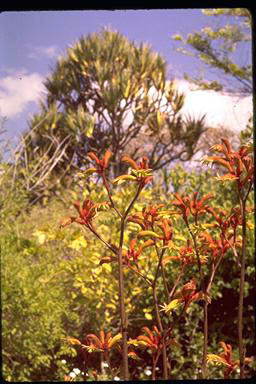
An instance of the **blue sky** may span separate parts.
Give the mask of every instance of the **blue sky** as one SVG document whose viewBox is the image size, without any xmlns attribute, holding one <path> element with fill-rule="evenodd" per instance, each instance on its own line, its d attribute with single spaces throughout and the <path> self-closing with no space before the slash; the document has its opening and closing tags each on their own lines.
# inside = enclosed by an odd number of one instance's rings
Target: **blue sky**
<svg viewBox="0 0 256 384">
<path fill-rule="evenodd" d="M 174 52 L 177 45 L 171 38 L 172 35 L 179 33 L 185 36 L 189 33 L 197 31 L 206 25 L 214 26 L 226 23 L 227 17 L 218 17 L 218 19 L 204 15 L 199 9 L 182 9 L 180 10 L 166 10 L 88 11 L 45 11 L 5 12 L 0 15 L 0 116 L 6 116 L 7 120 L 5 124 L 7 131 L 7 137 L 14 139 L 21 132 L 26 129 L 29 116 L 39 110 L 37 102 L 43 93 L 43 80 L 50 72 L 59 56 L 65 54 L 66 48 L 74 43 L 83 35 L 99 31 L 106 26 L 123 34 L 131 40 L 139 43 L 145 42 L 151 45 L 153 49 L 163 55 L 168 64 L 168 77 L 182 79 L 185 72 L 191 75 L 198 75 L 201 68 L 199 61 L 193 58 Z M 250 46 L 240 51 L 237 56 L 242 65 L 250 58 Z M 216 74 L 211 70 L 206 69 L 203 74 L 210 80 L 215 78 Z"/>
</svg>

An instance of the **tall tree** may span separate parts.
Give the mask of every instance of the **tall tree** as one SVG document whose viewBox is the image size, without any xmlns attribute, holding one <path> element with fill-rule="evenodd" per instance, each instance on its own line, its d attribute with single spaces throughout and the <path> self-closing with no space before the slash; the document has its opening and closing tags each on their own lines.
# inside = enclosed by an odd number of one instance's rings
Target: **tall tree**
<svg viewBox="0 0 256 384">
<path fill-rule="evenodd" d="M 219 26 L 214 29 L 208 26 L 201 29 L 199 32 L 191 33 L 184 37 L 179 34 L 174 35 L 173 39 L 183 44 L 176 49 L 184 54 L 193 56 L 199 59 L 209 67 L 218 70 L 218 79 L 211 82 L 207 81 L 199 77 L 193 80 L 202 88 L 207 89 L 223 90 L 223 88 L 238 92 L 246 95 L 252 93 L 252 66 L 250 57 L 250 53 L 243 57 L 244 61 L 243 65 L 239 65 L 237 51 L 247 44 L 250 50 L 251 34 L 251 15 L 249 10 L 244 8 L 231 8 L 229 9 L 206 9 L 201 11 L 206 15 L 215 17 L 219 19 L 224 16 L 227 21 L 225 25 Z M 224 74 L 222 81 L 218 81 L 221 74 Z M 183 47 L 188 47 L 193 49 L 187 49 Z M 241 63 L 241 56 L 239 58 Z"/>
<path fill-rule="evenodd" d="M 76 170 L 84 165 L 87 151 L 94 150 L 100 157 L 108 147 L 113 153 L 111 161 L 112 172 L 116 177 L 124 170 L 120 168 L 120 155 L 125 152 L 136 160 L 142 155 L 148 155 L 150 168 L 157 170 L 176 159 L 189 160 L 195 152 L 197 142 L 205 128 L 203 119 L 183 118 L 179 113 L 183 105 L 184 97 L 177 93 L 173 83 L 166 78 L 166 63 L 162 57 L 145 44 L 137 45 L 118 33 L 105 29 L 99 33 L 83 37 L 69 49 L 66 56 L 59 59 L 54 69 L 45 82 L 47 92 L 45 100 L 41 104 L 41 111 L 33 116 L 29 124 L 29 129 L 23 137 L 23 143 L 19 155 L 23 169 L 27 170 L 27 183 L 30 190 L 42 194 L 46 186 L 50 188 L 63 181 Z"/>
</svg>

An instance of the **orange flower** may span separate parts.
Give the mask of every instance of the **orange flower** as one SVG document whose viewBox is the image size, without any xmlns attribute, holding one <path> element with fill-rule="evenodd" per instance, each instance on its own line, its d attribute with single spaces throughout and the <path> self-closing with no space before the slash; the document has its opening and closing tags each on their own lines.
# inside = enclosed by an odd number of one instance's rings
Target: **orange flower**
<svg viewBox="0 0 256 384">
<path fill-rule="evenodd" d="M 207 232 L 202 232 L 199 237 L 201 242 L 201 244 L 200 248 L 203 253 L 208 254 L 209 254 L 215 259 L 221 256 L 225 255 L 226 252 L 231 248 L 233 234 L 230 234 L 227 239 L 222 235 L 221 234 L 220 239 L 213 239 L 211 235 Z M 237 244 L 238 246 L 238 241 Z"/>
<path fill-rule="evenodd" d="M 77 211 L 78 211 L 79 217 L 79 222 L 87 226 L 90 225 L 93 218 L 96 214 L 97 213 L 96 208 L 96 206 L 91 200 L 87 199 L 85 200 L 84 201 L 82 207 L 80 207 L 80 203 L 79 201 L 75 201 L 73 204 Z"/>
<path fill-rule="evenodd" d="M 160 332 L 158 328 L 155 326 L 153 326 L 153 331 L 152 331 L 147 327 L 146 326 L 142 328 L 142 329 L 146 335 L 141 335 L 136 338 L 135 343 L 137 339 L 138 344 L 147 348 L 151 349 L 152 353 L 155 353 L 161 351 L 163 347 L 163 337 Z M 165 344 L 166 346 L 171 345 L 175 345 L 177 346 L 178 344 L 176 340 L 172 338 L 169 338 L 169 340 L 165 340 Z"/>
<path fill-rule="evenodd" d="M 173 235 L 173 231 L 171 225 L 171 220 L 167 219 L 163 219 L 159 224 L 157 224 L 161 229 L 163 233 L 163 236 L 160 236 L 161 240 L 163 240 L 163 246 L 168 245 L 169 241 L 171 241 Z"/>
<path fill-rule="evenodd" d="M 231 226 L 235 232 L 237 228 L 237 227 L 242 224 L 242 218 L 241 211 L 240 207 L 236 207 L 232 208 L 232 213 L 228 216 L 227 217 L 227 212 L 224 210 L 220 210 L 216 212 L 216 208 L 214 209 L 210 207 L 207 207 L 206 210 L 215 218 L 216 222 L 215 227 L 219 227 L 221 230 L 223 237 L 227 231 Z M 253 210 L 249 208 L 245 210 L 249 213 Z"/>
<path fill-rule="evenodd" d="M 181 214 L 182 214 L 185 221 L 187 222 L 187 220 L 190 214 L 194 215 L 196 222 L 199 215 L 206 213 L 209 206 L 204 203 L 208 200 L 213 198 L 213 194 L 208 194 L 203 197 L 199 200 L 198 199 L 198 192 L 195 192 L 192 198 L 191 199 L 187 196 L 186 196 L 182 198 L 177 192 L 175 195 L 176 199 L 171 203 L 174 205 L 179 209 Z"/>
<path fill-rule="evenodd" d="M 135 248 L 136 244 L 136 239 L 132 239 L 130 242 L 130 246 L 128 250 L 126 251 L 124 251 L 124 255 L 127 259 L 127 263 L 129 266 L 131 258 L 136 265 L 137 265 L 138 258 L 142 252 L 144 248 L 148 247 L 154 244 L 154 241 L 150 240 L 149 240 L 145 242 L 138 248 L 137 249 Z"/>
<path fill-rule="evenodd" d="M 227 169 L 228 173 L 222 176 L 218 176 L 217 178 L 222 181 L 229 180 L 236 180 L 239 190 L 249 183 L 253 184 L 254 173 L 254 169 L 253 160 L 252 156 L 249 156 L 250 150 L 248 146 L 241 146 L 238 152 L 233 151 L 231 146 L 227 139 L 222 139 L 223 144 L 211 146 L 211 150 L 221 153 L 225 156 L 224 157 L 216 156 L 211 156 L 204 159 L 204 162 L 211 163 L 215 163 Z"/>
<path fill-rule="evenodd" d="M 96 163 L 96 168 L 90 168 L 84 172 L 87 173 L 91 173 L 96 172 L 100 175 L 104 175 L 103 174 L 108 166 L 109 165 L 109 161 L 112 155 L 112 152 L 109 150 L 107 150 L 104 155 L 103 157 L 104 158 L 100 160 L 94 152 L 89 152 L 87 155 L 90 159 L 95 161 Z"/>
<path fill-rule="evenodd" d="M 144 207 L 141 212 L 138 212 L 133 215 L 129 216 L 127 220 L 129 222 L 133 222 L 139 224 L 142 229 L 145 230 L 150 229 L 153 227 L 154 223 L 160 219 L 160 214 L 159 209 L 163 207 L 165 205 L 163 204 L 156 205 L 158 206 L 150 205 L 148 208 Z"/>
<path fill-rule="evenodd" d="M 74 206 L 78 212 L 79 216 L 78 217 L 70 216 L 72 217 L 67 217 L 61 220 L 60 227 L 65 227 L 73 222 L 75 222 L 90 228 L 92 227 L 92 220 L 95 216 L 97 214 L 97 210 L 103 207 L 104 206 L 109 206 L 109 202 L 105 202 L 94 204 L 91 200 L 87 199 L 85 199 L 81 208 L 80 203 L 79 201 L 75 201 L 73 204 Z"/>
<path fill-rule="evenodd" d="M 220 228 L 222 232 L 223 236 L 229 227 L 229 222 L 226 217 L 225 219 L 226 213 L 226 211 L 224 210 L 219 210 L 218 214 L 216 213 L 216 209 L 214 209 L 211 207 L 206 207 L 207 212 L 211 214 L 215 219 L 217 223 L 216 222 L 215 226 Z"/>
<path fill-rule="evenodd" d="M 93 352 L 103 352 L 105 356 L 106 357 L 110 356 L 108 355 L 111 349 L 114 348 L 118 347 L 118 344 L 122 337 L 121 333 L 116 334 L 113 338 L 111 335 L 111 332 L 109 332 L 105 335 L 103 330 L 101 330 L 100 333 L 99 337 L 94 334 L 89 334 L 85 337 L 88 342 L 88 346 L 82 343 L 78 339 L 69 337 L 65 338 L 66 341 L 72 345 L 79 345 L 83 348 L 85 348 L 88 352 L 92 353 Z"/>
<path fill-rule="evenodd" d="M 190 240 L 187 240 L 187 246 L 185 246 L 181 247 L 179 253 L 180 253 L 178 259 L 180 259 L 182 261 L 183 265 L 194 264 L 196 263 L 196 258 L 195 253 L 192 246 L 191 245 Z M 206 263 L 208 259 L 200 257 L 201 264 Z"/>
<path fill-rule="evenodd" d="M 196 292 L 196 281 L 194 278 L 187 283 L 178 291 L 174 294 L 174 298 L 179 300 L 179 302 L 184 303 L 184 312 L 190 304 L 191 302 L 200 300 L 204 298 L 202 292 Z"/>
<path fill-rule="evenodd" d="M 208 354 L 207 357 L 207 361 L 219 364 L 223 364 L 226 368 L 224 372 L 224 379 L 227 379 L 232 372 L 238 367 L 240 366 L 240 364 L 239 360 L 232 360 L 232 347 L 230 344 L 226 344 L 226 343 L 222 341 L 218 344 L 220 344 L 224 351 L 224 352 L 219 355 L 212 354 Z M 250 358 L 245 358 L 245 363 L 249 363 L 253 360 Z"/>
<path fill-rule="evenodd" d="M 152 180 L 152 174 L 151 176 L 152 169 L 149 168 L 148 159 L 147 157 L 143 157 L 141 161 L 137 164 L 133 159 L 128 156 L 123 156 L 122 161 L 127 163 L 132 167 L 132 171 L 131 175 L 134 176 L 136 181 L 143 187 L 147 184 Z"/>
<path fill-rule="evenodd" d="M 83 345 L 83 347 L 87 349 L 87 351 L 91 353 L 94 352 L 103 352 L 105 356 L 107 356 L 111 349 L 114 348 L 118 347 L 118 344 L 122 337 L 121 333 L 119 333 L 113 337 L 111 336 L 111 332 L 109 332 L 105 335 L 103 330 L 101 330 L 100 333 L 99 337 L 94 334 L 88 334 L 86 338 L 88 340 L 89 344 L 87 345 Z"/>
<path fill-rule="evenodd" d="M 152 350 L 152 352 L 162 349 L 163 345 L 162 344 L 162 340 L 161 335 L 157 327 L 155 326 L 153 326 L 153 332 L 147 327 L 146 326 L 141 329 L 147 334 L 145 335 L 141 335 L 137 337 L 137 340 L 142 343 L 139 344 L 143 345 Z"/>
</svg>

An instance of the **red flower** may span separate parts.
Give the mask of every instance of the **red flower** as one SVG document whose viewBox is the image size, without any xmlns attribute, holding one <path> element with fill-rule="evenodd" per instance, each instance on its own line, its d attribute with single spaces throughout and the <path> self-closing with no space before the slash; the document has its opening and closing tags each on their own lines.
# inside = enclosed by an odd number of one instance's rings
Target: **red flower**
<svg viewBox="0 0 256 384">
<path fill-rule="evenodd" d="M 163 246 L 168 245 L 169 241 L 171 241 L 173 235 L 173 231 L 171 225 L 171 220 L 167 219 L 163 219 L 160 223 L 157 224 L 161 229 L 164 235 L 159 237 L 163 240 Z"/>
<path fill-rule="evenodd" d="M 157 327 L 155 326 L 153 326 L 153 332 L 147 327 L 143 327 L 142 330 L 147 334 L 145 335 L 141 335 L 137 337 L 137 340 L 143 343 L 146 347 L 151 349 L 153 351 L 157 351 L 158 349 L 162 349 L 163 345 L 162 344 L 162 340 L 161 335 Z"/>
<path fill-rule="evenodd" d="M 228 173 L 222 176 L 218 176 L 218 179 L 223 181 L 228 180 L 236 180 L 239 190 L 249 183 L 252 184 L 254 176 L 254 169 L 253 160 L 252 156 L 248 156 L 250 152 L 249 146 L 241 146 L 238 152 L 233 151 L 231 146 L 227 139 L 222 139 L 223 144 L 211 146 L 211 150 L 218 152 L 224 155 L 224 157 L 216 156 L 211 156 L 204 159 L 204 162 L 215 163 L 227 169 Z"/>
<path fill-rule="evenodd" d="M 208 354 L 207 357 L 207 361 L 219 364 L 223 364 L 226 368 L 224 372 L 224 379 L 227 379 L 229 376 L 240 364 L 239 360 L 233 360 L 232 357 L 232 347 L 230 344 L 226 344 L 226 343 L 222 341 L 218 344 L 220 344 L 224 351 L 224 352 L 219 355 L 212 354 Z M 245 358 L 245 363 L 247 364 L 253 360 L 250 358 Z"/>
<path fill-rule="evenodd" d="M 104 155 L 103 157 L 104 158 L 100 160 L 94 152 L 89 152 L 87 155 L 90 159 L 95 161 L 96 163 L 96 168 L 90 168 L 85 171 L 85 173 L 91 173 L 96 172 L 100 175 L 104 175 L 103 174 L 108 166 L 109 165 L 109 161 L 112 155 L 112 152 L 109 150 L 107 150 Z"/>
<path fill-rule="evenodd" d="M 153 326 L 153 331 L 152 331 L 147 327 L 146 326 L 142 328 L 142 329 L 146 335 L 142 335 L 138 336 L 136 340 L 137 340 L 139 345 L 144 346 L 150 349 L 151 349 L 152 353 L 155 353 L 160 351 L 163 347 L 163 337 L 160 332 L 158 328 L 155 326 Z M 171 344 L 177 346 L 178 344 L 176 340 L 172 338 L 170 338 L 167 342 L 165 339 L 165 345 L 167 346 Z"/>
<path fill-rule="evenodd" d="M 60 222 L 60 227 L 64 227 L 74 222 L 84 225 L 89 228 L 92 227 L 92 220 L 95 216 L 97 213 L 97 209 L 101 208 L 103 206 L 109 206 L 109 202 L 105 202 L 94 204 L 91 200 L 87 199 L 85 199 L 81 208 L 80 203 L 79 201 L 75 201 L 73 204 L 76 209 L 78 212 L 79 216 L 77 217 L 72 216 L 62 219 L 61 224 Z"/>
<path fill-rule="evenodd" d="M 134 176 L 136 181 L 143 187 L 151 181 L 152 181 L 152 169 L 149 168 L 148 159 L 147 157 L 143 157 L 141 161 L 137 164 L 133 159 L 128 156 L 123 156 L 122 161 L 127 163 L 132 167 L 132 171 L 131 175 L 133 175 Z"/>
<path fill-rule="evenodd" d="M 96 351 L 103 352 L 109 352 L 112 348 L 117 346 L 117 343 L 121 340 L 122 336 L 121 333 L 119 333 L 113 337 L 111 336 L 111 332 L 109 332 L 105 335 L 103 330 L 101 330 L 100 333 L 99 337 L 94 334 L 88 334 L 87 337 L 87 341 L 88 339 L 89 343 L 90 344 L 85 346 L 88 351 L 91 352 L 98 352 Z"/>
<path fill-rule="evenodd" d="M 160 215 L 159 209 L 163 207 L 165 205 L 163 204 L 156 205 L 158 206 L 150 205 L 148 208 L 144 207 L 141 212 L 138 212 L 133 215 L 129 216 L 127 220 L 129 222 L 133 222 L 139 224 L 143 231 L 144 230 L 152 229 L 155 222 L 159 220 L 161 216 Z"/>
<path fill-rule="evenodd" d="M 136 249 L 135 247 L 136 245 L 136 239 L 132 239 L 130 242 L 130 246 L 128 250 L 126 251 L 124 251 L 124 255 L 127 259 L 127 264 L 129 265 L 131 258 L 136 265 L 137 265 L 138 258 L 142 252 L 144 248 L 145 248 L 154 244 L 155 243 L 151 240 L 149 240 L 145 242 Z"/>
<path fill-rule="evenodd" d="M 187 222 L 187 220 L 190 214 L 194 215 L 196 222 L 198 217 L 198 216 L 203 214 L 207 212 L 207 210 L 209 207 L 205 202 L 210 199 L 213 198 L 213 195 L 209 194 L 206 195 L 199 200 L 197 199 L 198 195 L 198 191 L 193 194 L 193 196 L 191 199 L 187 196 L 186 196 L 182 198 L 177 192 L 175 195 L 176 199 L 171 203 L 174 205 L 179 209 L 181 214 L 183 215 L 183 219 Z"/>
<path fill-rule="evenodd" d="M 173 297 L 179 301 L 180 303 L 184 303 L 184 312 L 187 308 L 191 303 L 191 302 L 200 300 L 204 298 L 204 296 L 202 292 L 196 292 L 196 282 L 194 278 L 187 283 L 179 290 L 175 293 Z"/>
</svg>

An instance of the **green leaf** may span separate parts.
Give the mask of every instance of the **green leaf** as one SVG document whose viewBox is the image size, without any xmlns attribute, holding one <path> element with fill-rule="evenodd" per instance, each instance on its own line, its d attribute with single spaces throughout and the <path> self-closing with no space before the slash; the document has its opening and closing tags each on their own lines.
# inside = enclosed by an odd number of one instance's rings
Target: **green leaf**
<svg viewBox="0 0 256 384">
<path fill-rule="evenodd" d="M 175 299 L 171 301 L 168 305 L 166 304 L 162 306 L 160 307 L 162 307 L 162 311 L 166 312 L 164 313 L 168 313 L 172 310 L 176 308 L 181 305 L 181 303 L 179 299 Z"/>
<path fill-rule="evenodd" d="M 145 177 L 152 176 L 152 169 L 132 169 L 131 172 L 132 175 L 136 176 L 136 178 L 139 177 Z"/>
<path fill-rule="evenodd" d="M 222 364 L 228 366 L 227 362 L 221 357 L 217 355 L 213 354 L 207 354 L 207 360 L 208 362 L 212 362 Z"/>
<path fill-rule="evenodd" d="M 126 181 L 135 181 L 137 180 L 135 176 L 129 175 L 123 175 L 119 176 L 112 181 L 113 184 L 120 184 Z"/>
<path fill-rule="evenodd" d="M 122 334 L 120 333 L 116 335 L 111 339 L 111 341 L 109 343 L 109 348 L 111 348 L 116 344 L 122 339 Z"/>
<path fill-rule="evenodd" d="M 85 248 L 87 246 L 87 242 L 83 236 L 78 236 L 75 240 L 71 241 L 72 242 L 68 244 L 68 247 L 77 251 L 78 251 L 82 248 Z"/>
<path fill-rule="evenodd" d="M 129 78 L 127 84 L 125 91 L 124 92 L 124 97 L 127 99 L 128 98 L 131 87 L 131 82 Z"/>
<path fill-rule="evenodd" d="M 96 172 L 97 172 L 97 168 L 90 168 L 84 171 L 79 173 L 79 177 L 81 174 L 81 176 L 85 176 L 90 175 Z"/>
<path fill-rule="evenodd" d="M 172 36 L 172 40 L 173 39 L 177 41 L 182 41 L 183 39 L 181 35 L 177 34 L 176 34 Z"/>
<path fill-rule="evenodd" d="M 70 337 L 68 337 L 64 339 L 70 344 L 73 345 L 81 345 L 82 343 L 78 339 Z"/>
</svg>

